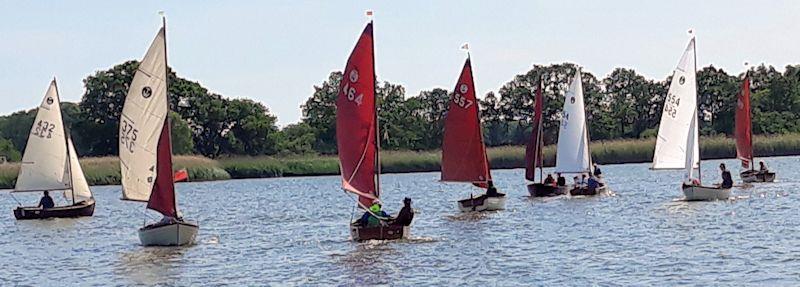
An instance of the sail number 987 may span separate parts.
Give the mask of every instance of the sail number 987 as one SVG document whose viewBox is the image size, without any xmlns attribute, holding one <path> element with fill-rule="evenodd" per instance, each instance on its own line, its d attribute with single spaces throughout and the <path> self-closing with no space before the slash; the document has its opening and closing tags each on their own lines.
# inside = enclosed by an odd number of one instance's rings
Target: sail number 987
<svg viewBox="0 0 800 287">
<path fill-rule="evenodd" d="M 121 130 L 119 136 L 120 142 L 120 146 L 132 153 L 134 152 L 134 148 L 137 137 L 138 131 L 134 126 L 134 125 L 123 118 L 121 125 Z"/>
</svg>

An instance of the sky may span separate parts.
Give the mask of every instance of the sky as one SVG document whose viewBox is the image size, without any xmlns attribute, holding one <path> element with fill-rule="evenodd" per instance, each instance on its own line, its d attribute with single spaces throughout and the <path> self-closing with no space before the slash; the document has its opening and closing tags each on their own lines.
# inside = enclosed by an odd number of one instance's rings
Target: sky
<svg viewBox="0 0 800 287">
<path fill-rule="evenodd" d="M 157 11 L 166 11 L 169 65 L 182 77 L 199 82 L 211 91 L 230 98 L 249 98 L 264 103 L 277 118 L 280 126 L 299 121 L 302 115 L 300 106 L 332 72 L 342 69 L 367 19 L 364 11 L 373 9 L 377 79 L 404 85 L 407 98 L 436 87 L 452 89 L 466 56 L 460 47 L 469 42 L 476 85 L 480 95 L 496 90 L 516 75 L 527 72 L 534 64 L 574 62 L 601 79 L 617 67 L 632 68 L 646 77 L 661 80 L 670 75 L 689 39 L 687 31 L 693 28 L 697 36 L 698 67 L 713 65 L 733 74 L 743 72 L 743 62 L 772 64 L 781 70 L 788 64 L 800 64 L 800 1 L 456 1 L 360 1 L 180 1 L 0 1 L 0 115 L 35 107 L 41 102 L 50 80 L 56 76 L 63 101 L 79 101 L 84 91 L 82 80 L 89 75 L 128 60 L 141 58 L 162 23 Z"/>
</svg>

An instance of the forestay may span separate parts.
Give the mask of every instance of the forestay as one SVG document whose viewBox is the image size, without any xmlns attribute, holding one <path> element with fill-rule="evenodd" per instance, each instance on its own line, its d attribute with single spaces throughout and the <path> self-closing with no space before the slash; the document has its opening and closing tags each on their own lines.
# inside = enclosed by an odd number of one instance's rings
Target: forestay
<svg viewBox="0 0 800 287">
<path fill-rule="evenodd" d="M 156 179 L 156 154 L 159 141 L 168 111 L 166 83 L 166 68 L 165 29 L 162 28 L 152 43 L 138 68 L 128 91 L 120 121 L 119 138 L 119 152 L 122 178 L 123 200 L 148 201 Z"/>
<path fill-rule="evenodd" d="M 692 134 L 691 144 L 689 144 L 691 125 L 697 125 L 696 119 L 697 99 L 695 63 L 695 39 L 692 38 L 675 69 L 664 105 L 659 127 L 652 167 L 654 169 L 681 169 L 685 167 L 687 154 L 693 154 L 692 162 L 699 163 L 699 147 L 696 127 Z M 688 147 L 693 149 L 691 153 L 686 152 Z"/>
<path fill-rule="evenodd" d="M 569 89 L 565 95 L 565 99 L 559 131 L 556 159 L 556 164 L 555 171 L 562 173 L 579 173 L 590 172 L 591 162 L 591 156 L 589 152 L 589 146 L 588 133 L 585 114 L 584 100 L 581 76 L 580 70 L 576 68 L 576 72 L 570 84 Z"/>
<path fill-rule="evenodd" d="M 68 165 L 66 140 L 60 105 L 60 101 L 55 80 L 53 80 L 50 85 L 42 102 L 39 107 L 29 135 L 16 183 L 15 191 L 64 190 L 70 188 L 70 175 Z"/>
</svg>

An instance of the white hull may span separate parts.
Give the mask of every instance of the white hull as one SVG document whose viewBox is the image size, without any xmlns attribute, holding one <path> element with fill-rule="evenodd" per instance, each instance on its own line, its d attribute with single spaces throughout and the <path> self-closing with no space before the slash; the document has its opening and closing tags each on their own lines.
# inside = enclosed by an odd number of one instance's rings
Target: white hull
<svg viewBox="0 0 800 287">
<path fill-rule="evenodd" d="M 722 200 L 726 200 L 730 198 L 731 194 L 731 188 L 725 188 L 709 187 L 694 185 L 683 185 L 682 190 L 686 200 L 691 201 L 699 201 Z"/>
<path fill-rule="evenodd" d="M 199 229 L 199 226 L 195 224 L 184 222 L 180 222 L 178 223 L 174 223 L 152 227 L 148 226 L 139 229 L 139 237 L 143 246 L 179 246 L 193 244 Z"/>
<path fill-rule="evenodd" d="M 484 200 L 483 204 L 478 205 L 474 206 L 465 206 L 459 202 L 458 204 L 459 210 L 462 212 L 473 212 L 490 211 L 505 210 L 506 196 L 500 197 L 489 197 Z"/>
</svg>

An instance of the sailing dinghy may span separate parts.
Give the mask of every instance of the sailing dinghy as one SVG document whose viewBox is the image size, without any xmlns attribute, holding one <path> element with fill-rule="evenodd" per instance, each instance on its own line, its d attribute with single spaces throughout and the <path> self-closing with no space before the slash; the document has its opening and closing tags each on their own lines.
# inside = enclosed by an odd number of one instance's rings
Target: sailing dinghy
<svg viewBox="0 0 800 287">
<path fill-rule="evenodd" d="M 120 120 L 119 141 L 119 153 L 122 178 L 122 190 L 123 200 L 147 202 L 147 208 L 159 212 L 164 216 L 161 221 L 139 228 L 139 238 L 143 246 L 179 246 L 193 243 L 199 228 L 198 224 L 183 219 L 178 211 L 173 175 L 171 134 L 168 116 L 169 106 L 167 93 L 168 87 L 166 33 L 165 19 L 162 19 L 163 26 L 158 33 L 138 67 L 128 91 Z"/>
<path fill-rule="evenodd" d="M 543 181 L 543 151 L 544 146 L 543 141 L 543 100 L 541 79 L 540 78 L 535 95 L 534 102 L 534 114 L 532 124 L 532 131 L 530 140 L 526 146 L 525 157 L 525 177 L 527 181 L 534 182 L 527 185 L 530 195 L 536 197 L 562 195 L 567 191 L 566 188 L 561 188 L 553 184 L 545 184 Z M 537 167 L 540 181 L 536 182 Z"/>
<path fill-rule="evenodd" d="M 336 101 L 336 131 L 338 152 L 343 190 L 355 194 L 358 198 L 356 205 L 362 210 L 369 213 L 369 207 L 380 198 L 380 146 L 379 129 L 375 88 L 376 81 L 374 62 L 373 24 L 371 20 L 364 29 L 347 62 Z M 377 240 L 390 240 L 410 237 L 410 225 L 398 225 L 390 223 L 390 218 L 382 218 L 377 226 L 367 226 L 351 222 L 350 226 L 351 236 L 354 241 Z"/>
<path fill-rule="evenodd" d="M 696 71 L 696 59 L 695 38 L 692 37 L 674 72 L 663 110 L 656 143 L 652 169 L 686 169 L 686 178 L 682 186 L 685 199 L 689 201 L 727 199 L 731 196 L 731 189 L 702 185 L 702 176 L 700 163 L 698 117 Z M 698 177 L 694 177 L 694 169 L 697 169 Z"/>
<path fill-rule="evenodd" d="M 566 93 L 560 126 L 557 147 L 555 172 L 565 174 L 576 174 L 579 178 L 585 175 L 591 175 L 592 161 L 589 143 L 589 135 L 585 112 L 584 99 L 581 74 L 580 69 L 577 69 Z M 601 178 L 596 178 L 598 185 L 592 189 L 586 184 L 576 184 L 570 188 L 569 195 L 596 195 L 605 192 L 608 188 Z"/>
<path fill-rule="evenodd" d="M 485 194 L 475 197 L 471 194 L 469 198 L 458 201 L 459 210 L 463 212 L 478 211 L 491 211 L 505 209 L 506 195 L 498 192 L 493 185 L 487 156 L 480 124 L 479 107 L 475 91 L 470 57 L 468 55 L 457 83 L 451 97 L 445 121 L 442 147 L 441 182 L 465 182 L 487 190 Z"/>
<path fill-rule="evenodd" d="M 775 178 L 775 173 L 767 170 L 755 170 L 755 166 L 752 139 L 752 129 L 750 103 L 750 82 L 749 75 L 746 74 L 742 85 L 742 89 L 738 96 L 737 105 L 735 116 L 735 123 L 736 127 L 735 132 L 737 158 L 741 160 L 741 165 L 744 170 L 740 173 L 740 177 L 745 183 L 760 182 L 773 182 Z"/>
<path fill-rule="evenodd" d="M 69 217 L 92 216 L 95 206 L 95 202 L 79 162 L 71 139 L 66 130 L 61 113 L 60 100 L 56 80 L 53 79 L 39 108 L 29 135 L 16 183 L 14 192 L 64 191 L 65 198 L 73 204 L 65 206 L 57 206 L 45 209 L 40 207 L 17 207 L 14 211 L 15 218 L 19 220 L 26 219 L 41 219 L 59 217 Z"/>
</svg>

